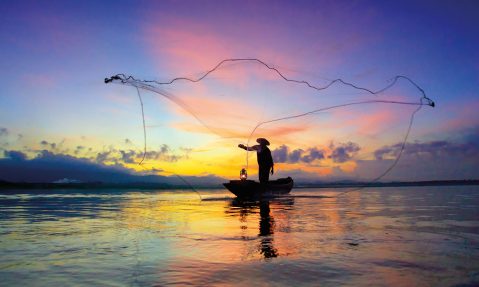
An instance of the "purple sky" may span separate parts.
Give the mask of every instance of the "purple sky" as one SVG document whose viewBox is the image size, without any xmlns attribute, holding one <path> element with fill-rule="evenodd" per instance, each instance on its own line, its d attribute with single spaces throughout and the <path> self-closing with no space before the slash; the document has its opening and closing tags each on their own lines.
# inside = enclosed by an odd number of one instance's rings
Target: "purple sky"
<svg viewBox="0 0 479 287">
<path fill-rule="evenodd" d="M 436 108 L 425 107 L 417 114 L 405 152 L 398 165 L 385 179 L 396 180 L 422 180 L 479 178 L 479 22 L 477 1 L 136 1 L 6 1 L 3 5 L 0 29 L 2 61 L 0 93 L 0 180 L 34 180 L 27 176 L 18 179 L 6 173 L 13 161 L 28 165 L 48 154 L 41 169 L 53 164 L 47 160 L 57 156 L 63 160 L 80 161 L 105 166 L 143 171 L 137 164 L 142 155 L 143 138 L 139 105 L 135 89 L 119 85 L 104 85 L 103 78 L 122 72 L 143 79 L 166 80 L 181 76 L 198 76 L 226 58 L 258 58 L 279 69 L 288 76 L 321 85 L 332 79 L 340 78 L 374 90 L 384 87 L 394 75 L 406 75 L 418 83 L 437 104 Z M 321 94 L 321 100 L 311 91 L 287 85 L 260 68 L 243 65 L 222 70 L 200 85 L 168 87 L 168 91 L 190 105 L 200 118 L 228 136 L 228 140 L 209 134 L 184 110 L 161 97 L 145 94 L 145 107 L 150 151 L 147 171 L 166 175 L 176 173 L 197 176 L 235 177 L 244 164 L 244 155 L 234 147 L 237 143 L 246 141 L 248 132 L 258 121 L 329 105 L 347 102 L 355 97 L 350 90 L 339 88 Z M 278 176 L 289 175 L 306 179 L 372 179 L 386 169 L 396 155 L 412 109 L 377 106 L 346 110 L 339 110 L 311 119 L 274 125 L 260 131 L 271 140 L 278 167 Z M 417 101 L 417 91 L 403 83 L 384 97 Z M 63 175 L 55 173 L 46 180 Z M 263 105 L 273 102 L 268 109 Z"/>
</svg>

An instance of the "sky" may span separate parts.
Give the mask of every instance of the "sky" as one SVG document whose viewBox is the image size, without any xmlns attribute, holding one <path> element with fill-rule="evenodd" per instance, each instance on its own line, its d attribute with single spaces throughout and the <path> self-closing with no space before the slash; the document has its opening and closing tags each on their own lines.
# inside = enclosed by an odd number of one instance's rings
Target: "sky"
<svg viewBox="0 0 479 287">
<path fill-rule="evenodd" d="M 371 180 L 383 174 L 397 160 L 415 106 L 376 103 L 334 109 L 301 118 L 262 125 L 251 135 L 252 129 L 261 122 L 356 101 L 379 100 L 418 102 L 422 94 L 404 79 L 385 93 L 373 95 L 340 85 L 321 91 L 285 81 L 272 71 L 253 61 L 225 64 L 198 83 L 180 81 L 159 87 L 156 92 L 140 91 L 144 105 L 147 141 L 146 159 L 142 165 L 144 141 L 141 108 L 136 89 L 126 85 L 104 83 L 105 78 L 121 73 L 145 80 L 168 81 L 177 77 L 198 78 L 225 59 L 249 58 L 258 59 L 277 69 L 288 78 L 307 81 L 321 87 L 338 78 L 372 90 L 379 90 L 389 84 L 397 74 L 413 79 L 436 104 L 435 108 L 424 106 L 416 114 L 403 152 L 396 165 L 381 180 L 404 180 L 479 179 L 479 28 L 478 1 L 274 1 L 4 1 L 0 28 L 2 65 L 0 80 L 0 179 L 11 181 L 53 181 L 66 178 L 84 181 L 117 181 L 128 176 L 160 175 L 162 180 L 177 174 L 199 179 L 237 179 L 240 168 L 247 167 L 250 177 L 254 178 L 257 170 L 255 155 L 236 148 L 239 143 L 254 143 L 256 136 L 270 139 L 276 172 L 273 178 L 289 176 L 302 181 Z"/>
</svg>

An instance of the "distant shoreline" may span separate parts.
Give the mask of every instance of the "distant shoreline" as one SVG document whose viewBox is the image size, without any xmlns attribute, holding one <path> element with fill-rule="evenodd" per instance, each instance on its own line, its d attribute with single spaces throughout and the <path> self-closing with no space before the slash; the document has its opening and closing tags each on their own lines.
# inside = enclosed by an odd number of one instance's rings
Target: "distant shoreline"
<svg viewBox="0 0 479 287">
<path fill-rule="evenodd" d="M 105 183 L 101 182 L 79 183 L 39 183 L 17 182 L 12 182 L 0 181 L 0 190 L 13 189 L 89 189 L 93 188 L 102 189 L 131 189 L 150 190 L 159 189 L 163 190 L 168 189 L 191 189 L 191 186 L 183 185 L 173 185 L 162 183 Z M 321 183 L 317 182 L 313 183 L 299 183 L 295 184 L 294 188 L 358 188 L 391 187 L 403 187 L 426 186 L 454 186 L 475 185 L 479 185 L 479 180 L 435 180 L 433 181 L 396 182 L 327 182 Z M 201 186 L 194 186 L 194 188 L 201 189 L 220 189 L 225 188 L 221 185 L 203 185 Z"/>
<path fill-rule="evenodd" d="M 340 188 L 363 187 L 402 187 L 425 186 L 452 186 L 475 185 L 479 185 L 479 180 L 436 180 L 432 181 L 425 181 L 403 182 L 338 182 L 326 183 L 298 184 L 294 187 L 303 188 Z"/>
</svg>

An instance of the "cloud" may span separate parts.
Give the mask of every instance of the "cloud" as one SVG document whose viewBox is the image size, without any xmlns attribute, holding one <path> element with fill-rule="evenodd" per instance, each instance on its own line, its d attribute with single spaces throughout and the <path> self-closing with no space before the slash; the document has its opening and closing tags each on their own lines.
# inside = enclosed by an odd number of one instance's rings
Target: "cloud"
<svg viewBox="0 0 479 287">
<path fill-rule="evenodd" d="M 318 159 L 323 159 L 325 158 L 323 149 L 322 151 L 316 148 L 313 148 L 309 149 L 309 154 L 302 157 L 302 161 L 308 163 Z"/>
<path fill-rule="evenodd" d="M 400 159 L 386 175 L 380 181 L 410 181 L 433 180 L 452 180 L 479 179 L 479 145 L 474 135 L 463 137 L 463 141 L 458 142 L 447 140 L 409 143 L 406 147 Z M 350 152 L 354 152 L 359 148 L 353 144 L 337 146 L 326 154 L 326 158 L 330 158 L 338 165 L 322 166 L 332 172 L 329 173 L 320 173 L 310 170 L 310 166 L 298 161 L 297 165 L 279 166 L 277 174 L 283 176 L 293 176 L 296 182 L 351 180 L 368 181 L 380 176 L 393 165 L 402 143 L 398 143 L 380 148 L 375 151 L 375 159 L 355 159 Z M 286 147 L 282 147 L 277 154 L 282 161 L 288 163 L 289 154 Z M 354 168 L 343 168 L 345 164 L 352 164 Z M 344 163 L 337 163 L 346 160 Z"/>
<path fill-rule="evenodd" d="M 301 157 L 301 155 L 304 151 L 301 149 L 295 149 L 297 150 L 293 150 L 289 155 L 288 161 L 289 160 L 291 162 L 296 162 L 300 161 Z"/>
<path fill-rule="evenodd" d="M 338 145 L 330 144 L 330 148 L 332 151 L 328 158 L 331 158 L 334 162 L 338 163 L 342 163 L 352 159 L 353 156 L 356 155 L 360 148 L 358 144 L 351 142 L 347 142 L 349 143 L 342 143 Z"/>
<path fill-rule="evenodd" d="M 85 147 L 80 145 L 79 145 L 75 148 L 74 153 L 76 155 L 77 155 L 85 149 Z"/>
<path fill-rule="evenodd" d="M 25 154 L 20 151 L 11 150 L 9 151 L 4 151 L 5 158 L 0 158 L 0 170 L 1 180 L 5 180 L 13 182 L 51 182 L 67 178 L 81 181 L 82 182 L 102 182 L 125 183 L 131 182 L 162 183 L 178 185 L 186 184 L 175 176 L 161 176 L 154 174 L 162 169 L 155 168 L 149 171 L 145 175 L 119 165 L 107 165 L 91 161 L 90 159 L 84 158 L 78 158 L 73 156 L 62 154 L 55 154 L 47 150 L 42 150 L 34 159 L 27 159 Z M 219 184 L 225 180 L 210 174 L 203 176 L 190 176 L 182 178 L 192 185 L 204 185 Z"/>
<path fill-rule="evenodd" d="M 27 157 L 25 153 L 18 151 L 4 151 L 4 155 L 5 157 L 15 161 L 22 161 L 26 159 Z"/>
<path fill-rule="evenodd" d="M 182 158 L 184 156 L 180 155 L 176 155 L 170 154 L 167 152 L 162 152 L 161 150 L 159 151 L 147 151 L 145 158 L 150 159 L 160 160 L 168 162 L 175 162 Z"/>
<path fill-rule="evenodd" d="M 272 155 L 274 162 L 281 163 L 287 162 L 288 152 L 288 147 L 285 145 L 281 145 L 280 147 L 275 149 L 272 151 Z"/>
<path fill-rule="evenodd" d="M 320 160 L 325 158 L 325 151 L 315 147 L 307 149 L 308 150 L 298 149 L 292 150 L 290 153 L 289 147 L 285 145 L 281 145 L 281 146 L 273 150 L 272 154 L 274 162 L 279 163 L 297 163 L 301 162 L 306 163 L 310 163 L 316 160 Z"/>
<path fill-rule="evenodd" d="M 166 144 L 162 144 L 158 149 L 147 149 L 146 153 L 142 150 L 138 150 L 128 149 L 130 150 L 117 149 L 112 147 L 108 150 L 97 153 L 93 160 L 98 163 L 104 164 L 108 163 L 123 164 L 131 164 L 140 162 L 145 153 L 145 160 L 156 160 L 168 162 L 175 162 L 187 156 L 183 154 L 174 154 L 170 147 Z"/>
<path fill-rule="evenodd" d="M 112 154 L 112 151 L 103 151 L 105 152 L 101 152 L 97 153 L 97 155 L 95 161 L 98 163 L 104 163 L 110 161 L 114 161 L 114 159 L 109 156 Z"/>
<path fill-rule="evenodd" d="M 127 151 L 121 150 L 120 149 L 121 156 L 121 160 L 125 163 L 133 163 L 135 162 L 136 152 L 132 150 Z"/>
<path fill-rule="evenodd" d="M 47 150 L 43 150 L 34 159 L 27 159 L 24 153 L 14 150 L 5 152 L 6 158 L 0 160 L 0 173 L 3 180 L 18 182 L 50 182 L 64 178 L 71 178 L 83 181 L 120 181 L 123 175 L 126 179 L 130 172 L 128 169 L 118 166 L 106 166 L 92 162 L 84 158 L 78 158 L 63 154 L 55 154 Z"/>
<path fill-rule="evenodd" d="M 358 180 L 367 181 L 375 178 L 382 174 L 393 165 L 403 143 L 397 143 L 380 147 L 373 152 L 375 158 L 369 159 L 359 159 L 354 156 L 360 151 L 360 147 L 357 143 L 348 142 L 339 144 L 332 144 L 326 149 L 316 148 L 291 150 L 288 146 L 284 145 L 279 147 L 273 151 L 275 162 L 290 164 L 278 167 L 278 174 L 285 176 L 290 175 L 303 182 L 311 181 L 340 180 Z M 473 179 L 479 178 L 479 128 L 475 127 L 461 132 L 461 137 L 454 139 L 407 143 L 400 159 L 386 175 L 380 180 L 385 181 L 397 180 L 402 181 L 441 180 L 448 179 L 452 180 Z M 330 172 L 319 173 L 315 170 L 313 165 L 308 165 L 308 155 L 313 155 L 313 158 L 328 158 L 334 163 L 330 165 L 322 164 L 320 168 Z M 315 156 L 316 151 L 319 155 Z"/>
<path fill-rule="evenodd" d="M 40 145 L 44 146 L 48 146 L 52 149 L 54 149 L 58 146 L 57 145 L 56 143 L 49 143 L 48 141 L 44 140 L 43 139 L 40 143 Z M 61 144 L 64 142 L 60 143 Z"/>
<path fill-rule="evenodd" d="M 183 155 L 172 154 L 169 145 L 164 144 L 157 150 L 147 150 L 146 153 L 143 151 L 127 150 L 129 151 L 123 150 L 118 150 L 121 155 L 121 160 L 125 163 L 132 163 L 139 162 L 145 154 L 145 159 L 150 160 L 159 160 L 169 162 L 175 162 L 184 157 Z"/>
<path fill-rule="evenodd" d="M 479 128 L 475 127 L 464 133 L 460 139 L 454 140 L 441 140 L 422 142 L 407 143 L 404 149 L 401 157 L 398 163 L 387 176 L 387 179 L 402 180 L 431 180 L 454 179 L 466 179 L 479 178 Z M 359 165 L 358 169 L 366 171 L 371 178 L 387 169 L 398 156 L 403 143 L 396 143 L 396 144 L 384 146 L 374 151 L 375 160 L 358 161 Z"/>
<path fill-rule="evenodd" d="M 475 157 L 479 156 L 479 148 L 476 142 L 472 141 L 462 142 L 455 142 L 443 140 L 438 141 L 420 142 L 410 143 L 406 144 L 404 149 L 403 154 L 418 157 L 426 157 L 435 158 L 457 156 L 464 156 Z M 382 160 L 388 158 L 393 158 L 397 157 L 401 149 L 402 143 L 398 143 L 396 144 L 382 147 L 376 150 L 374 153 L 376 160 Z M 474 140 L 472 136 L 470 140 Z"/>
</svg>

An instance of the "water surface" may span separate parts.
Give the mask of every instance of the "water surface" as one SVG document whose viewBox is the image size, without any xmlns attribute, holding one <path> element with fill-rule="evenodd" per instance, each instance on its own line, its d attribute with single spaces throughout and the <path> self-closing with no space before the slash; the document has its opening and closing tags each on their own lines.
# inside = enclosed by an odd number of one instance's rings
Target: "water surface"
<svg viewBox="0 0 479 287">
<path fill-rule="evenodd" d="M 200 190 L 203 200 L 195 193 L 187 190 L 153 191 L 121 190 L 4 190 L 0 195 L 0 286 L 162 286 L 166 285 L 225 286 L 435 286 L 479 286 L 479 186 L 465 187 L 374 188 L 340 194 L 342 189 L 294 189 L 289 197 L 259 202 L 238 202 L 225 190 Z"/>
</svg>

